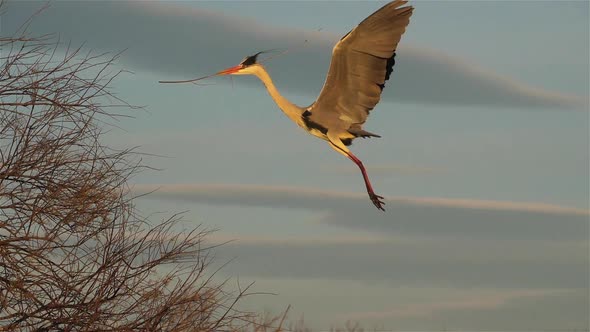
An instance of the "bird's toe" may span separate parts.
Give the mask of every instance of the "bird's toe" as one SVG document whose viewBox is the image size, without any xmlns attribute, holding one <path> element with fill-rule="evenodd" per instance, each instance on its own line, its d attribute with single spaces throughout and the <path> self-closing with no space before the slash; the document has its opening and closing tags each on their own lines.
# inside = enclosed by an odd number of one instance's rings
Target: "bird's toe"
<svg viewBox="0 0 590 332">
<path fill-rule="evenodd" d="M 385 211 L 384 207 L 383 206 L 385 205 L 384 198 L 381 196 L 372 193 L 369 195 L 372 202 L 379 210 L 384 211 Z"/>
</svg>

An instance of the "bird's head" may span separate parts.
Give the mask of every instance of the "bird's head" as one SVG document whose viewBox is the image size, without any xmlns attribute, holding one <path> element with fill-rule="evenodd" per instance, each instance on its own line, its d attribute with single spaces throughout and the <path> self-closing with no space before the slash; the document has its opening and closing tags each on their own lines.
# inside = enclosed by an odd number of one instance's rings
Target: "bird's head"
<svg viewBox="0 0 590 332">
<path fill-rule="evenodd" d="M 253 55 L 248 56 L 241 61 L 238 65 L 228 68 L 217 73 L 216 75 L 244 75 L 253 74 L 257 67 L 260 66 L 257 62 L 257 57 L 264 52 L 259 52 Z"/>
</svg>

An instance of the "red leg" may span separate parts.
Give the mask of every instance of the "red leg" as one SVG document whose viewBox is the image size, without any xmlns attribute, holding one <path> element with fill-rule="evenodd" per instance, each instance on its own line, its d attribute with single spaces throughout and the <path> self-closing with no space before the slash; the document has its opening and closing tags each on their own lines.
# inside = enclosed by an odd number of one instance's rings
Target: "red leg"
<svg viewBox="0 0 590 332">
<path fill-rule="evenodd" d="M 360 160 L 355 155 L 350 152 L 346 152 L 347 156 L 359 167 L 362 173 L 368 194 L 371 200 L 376 207 L 381 211 L 385 211 L 384 206 L 383 197 L 375 194 L 374 192 L 367 173 L 364 166 Z"/>
</svg>

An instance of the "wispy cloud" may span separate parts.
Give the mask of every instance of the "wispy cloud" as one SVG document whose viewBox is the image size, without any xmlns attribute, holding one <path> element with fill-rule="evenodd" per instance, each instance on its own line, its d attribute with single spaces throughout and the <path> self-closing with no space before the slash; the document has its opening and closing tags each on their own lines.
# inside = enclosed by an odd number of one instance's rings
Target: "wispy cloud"
<svg viewBox="0 0 590 332">
<path fill-rule="evenodd" d="M 319 236 L 311 234 L 294 236 L 258 235 L 247 236 L 220 234 L 209 239 L 212 244 L 227 243 L 216 248 L 216 257 L 223 261 L 235 258 L 223 273 L 256 279 L 295 280 L 345 280 L 384 285 L 391 288 L 392 297 L 403 287 L 445 287 L 468 290 L 466 295 L 432 300 L 425 304 L 373 306 L 370 311 L 346 311 L 362 320 L 395 318 L 420 319 L 429 315 L 444 319 L 445 315 L 499 311 L 519 301 L 543 298 L 554 294 L 552 289 L 574 290 L 578 293 L 587 293 L 588 265 L 588 218 L 590 214 L 588 210 L 546 204 L 454 199 L 397 197 L 387 198 L 389 210 L 385 213 L 376 213 L 364 194 L 343 193 L 299 188 L 234 185 L 168 185 L 164 186 L 135 186 L 135 193 L 141 193 L 160 188 L 145 198 L 182 202 L 224 206 L 231 205 L 316 210 L 318 222 L 360 231 L 358 235 Z M 560 295 L 569 307 L 583 300 L 564 293 Z M 489 291 L 483 298 L 475 289 L 497 289 L 499 296 Z M 534 301 L 523 307 L 534 309 Z M 581 314 L 574 315 L 576 323 L 580 321 Z M 282 219 L 267 221 L 281 224 Z"/>
<path fill-rule="evenodd" d="M 163 79 L 189 77 L 211 73 L 236 63 L 244 56 L 263 49 L 299 46 L 307 39 L 305 46 L 289 56 L 280 57 L 268 64 L 277 83 L 288 90 L 314 96 L 319 92 L 328 68 L 332 46 L 341 36 L 316 31 L 291 29 L 263 25 L 251 20 L 190 7 L 181 4 L 132 2 L 54 2 L 50 8 L 33 22 L 31 29 L 37 32 L 58 32 L 62 37 L 105 50 L 128 49 L 123 60 L 130 66 L 159 73 Z M 456 57 L 444 54 L 434 50 L 411 46 L 411 40 L 404 39 L 398 50 L 398 63 L 388 90 L 384 95 L 384 100 L 459 105 L 475 105 L 565 108 L 587 108 L 587 98 L 535 88 L 489 71 Z M 10 3 L 8 17 L 3 17 L 2 27 L 4 31 L 11 31 L 39 6 L 41 2 L 24 1 Z M 247 84 L 253 80 L 235 80 Z M 357 23 L 351 21 L 351 28 Z"/>
<path fill-rule="evenodd" d="M 431 175 L 445 172 L 445 170 L 441 168 L 412 165 L 392 164 L 384 164 L 382 165 L 376 165 L 366 166 L 367 171 L 371 174 L 378 175 L 392 175 L 396 174 L 409 175 Z M 358 169 L 356 165 L 352 164 L 348 165 L 320 165 L 319 168 L 323 171 L 331 173 L 354 174 L 358 174 Z"/>
<path fill-rule="evenodd" d="M 325 237 L 327 236 L 308 236 L 304 237 L 300 236 L 295 237 L 275 236 L 272 237 L 268 236 L 231 235 L 222 233 L 213 233 L 207 237 L 207 241 L 216 244 L 232 243 L 238 246 L 247 245 L 277 245 L 289 247 L 297 247 L 313 245 L 320 243 L 327 246 L 336 245 L 373 245 L 381 243 L 386 243 L 391 241 L 388 237 L 376 234 L 372 234 L 348 236 L 340 235 Z"/>
<path fill-rule="evenodd" d="M 579 288 L 587 287 L 587 257 L 588 245 L 580 241 L 548 241 L 456 238 L 452 240 L 440 237 L 420 236 L 361 238 L 302 237 L 298 238 L 242 237 L 222 236 L 219 240 L 234 239 L 229 242 L 218 242 L 214 239 L 210 244 L 226 243 L 215 250 L 218 258 L 237 258 L 225 271 L 230 275 L 235 273 L 256 278 L 308 278 L 342 280 L 358 280 L 382 282 L 389 285 L 424 286 L 431 285 L 461 287 L 500 287 L 515 288 L 522 287 Z"/>
<path fill-rule="evenodd" d="M 299 187 L 248 185 L 220 184 L 170 184 L 168 185 L 135 185 L 135 191 L 154 191 L 150 196 L 156 198 L 163 198 L 197 200 L 211 200 L 211 203 L 267 206 L 271 206 L 276 202 L 281 207 L 287 207 L 317 209 L 334 209 L 333 203 L 347 203 L 365 201 L 367 195 L 361 194 L 312 189 Z M 465 209 L 475 209 L 556 214 L 590 216 L 590 211 L 582 209 L 542 203 L 526 203 L 503 201 L 463 199 L 430 198 L 416 197 L 389 197 L 385 199 L 393 204 L 404 205 L 454 207 Z M 293 204 L 288 203 L 292 199 Z"/>
<path fill-rule="evenodd" d="M 342 315 L 341 319 L 345 320 L 349 319 L 353 320 L 370 319 L 397 318 L 406 318 L 410 317 L 423 318 L 427 318 L 445 311 L 486 310 L 496 309 L 501 307 L 511 301 L 534 298 L 542 298 L 551 295 L 561 295 L 571 293 L 571 290 L 536 289 L 522 289 L 520 290 L 496 291 L 485 294 L 477 294 L 477 297 L 467 297 L 439 302 L 434 302 L 420 303 L 400 306 L 381 311 L 353 312 Z"/>
<path fill-rule="evenodd" d="M 501 237 L 505 238 L 586 239 L 588 232 L 588 219 L 590 214 L 588 210 L 541 203 L 525 203 L 502 201 L 416 197 L 385 197 L 388 210 L 385 214 L 375 210 L 365 194 L 348 193 L 292 187 L 253 186 L 243 185 L 194 185 L 135 186 L 136 193 L 156 190 L 147 198 L 225 205 L 258 206 L 281 208 L 292 208 L 324 211 L 319 222 L 337 226 L 376 232 L 415 234 L 432 234 L 454 236 L 475 236 L 485 238 Z"/>
</svg>

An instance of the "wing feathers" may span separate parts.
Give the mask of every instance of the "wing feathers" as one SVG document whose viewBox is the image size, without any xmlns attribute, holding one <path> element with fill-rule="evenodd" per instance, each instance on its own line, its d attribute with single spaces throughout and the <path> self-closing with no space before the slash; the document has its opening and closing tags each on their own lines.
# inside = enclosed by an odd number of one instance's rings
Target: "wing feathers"
<svg viewBox="0 0 590 332">
<path fill-rule="evenodd" d="M 412 6 L 400 7 L 408 2 L 404 0 L 396 0 L 384 6 L 368 17 L 341 39 L 334 47 L 330 67 L 325 84 L 316 102 L 313 106 L 315 116 L 321 117 L 322 113 L 338 113 L 340 118 L 348 119 L 354 123 L 360 124 L 364 123 L 369 113 L 379 101 L 384 84 L 391 74 L 397 45 L 408 24 L 413 10 Z"/>
<path fill-rule="evenodd" d="M 379 11 L 360 24 L 348 37 L 342 41 L 350 41 L 350 47 L 355 50 L 367 50 L 372 55 L 386 59 L 391 57 L 408 24 L 412 11 L 411 7 L 404 8 L 391 11 Z M 391 7 L 383 7 L 382 9 L 388 9 Z"/>
</svg>

